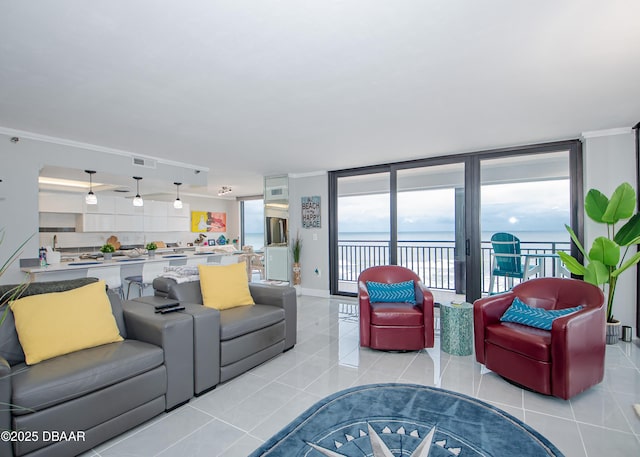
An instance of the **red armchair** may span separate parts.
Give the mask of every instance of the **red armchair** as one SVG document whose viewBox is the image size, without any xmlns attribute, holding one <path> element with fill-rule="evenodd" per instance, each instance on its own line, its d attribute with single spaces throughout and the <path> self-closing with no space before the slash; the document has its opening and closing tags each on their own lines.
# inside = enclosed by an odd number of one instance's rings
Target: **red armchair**
<svg viewBox="0 0 640 457">
<path fill-rule="evenodd" d="M 605 340 L 605 319 L 604 296 L 599 288 L 583 281 L 565 278 L 538 278 L 521 283 L 508 292 L 475 300 L 474 306 L 474 324 L 476 360 L 498 375 L 539 393 L 568 399 L 602 381 L 604 374 Z M 501 322 L 500 318 L 516 297 L 531 307 L 543 308 L 548 310 L 584 306 L 581 310 L 554 320 L 550 331 L 509 322 Z"/>
<path fill-rule="evenodd" d="M 432 293 L 423 285 L 418 275 L 406 268 L 401 266 L 390 265 L 372 267 L 362 271 L 358 278 L 360 317 L 360 346 L 383 350 L 418 350 L 434 346 L 434 302 Z M 406 303 L 371 303 L 366 283 L 368 281 L 390 284 L 403 282 L 413 280 L 414 284 L 416 304 Z"/>
</svg>

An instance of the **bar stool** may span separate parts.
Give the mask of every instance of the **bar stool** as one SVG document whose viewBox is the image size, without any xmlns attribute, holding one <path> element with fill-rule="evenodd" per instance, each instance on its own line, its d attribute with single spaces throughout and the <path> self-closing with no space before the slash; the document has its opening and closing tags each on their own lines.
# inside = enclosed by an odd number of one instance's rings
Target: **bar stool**
<svg viewBox="0 0 640 457">
<path fill-rule="evenodd" d="M 195 257 L 191 257 L 187 259 L 186 264 L 186 265 L 191 266 L 196 266 L 200 264 L 204 264 L 208 263 L 208 257 L 206 256 L 199 256 Z"/>
<path fill-rule="evenodd" d="M 164 272 L 164 269 L 170 265 L 169 261 L 148 261 L 143 264 L 142 275 L 130 276 L 124 279 L 129 282 L 126 299 L 129 299 L 131 285 L 134 284 L 138 286 L 140 291 L 140 296 L 142 296 L 146 286 L 152 285 L 154 279 Z"/>
<path fill-rule="evenodd" d="M 121 298 L 124 298 L 124 292 L 122 286 L 121 274 L 119 265 L 114 265 L 110 266 L 106 266 L 87 269 L 87 277 L 94 277 L 104 281 L 109 289 L 117 292 Z"/>
</svg>

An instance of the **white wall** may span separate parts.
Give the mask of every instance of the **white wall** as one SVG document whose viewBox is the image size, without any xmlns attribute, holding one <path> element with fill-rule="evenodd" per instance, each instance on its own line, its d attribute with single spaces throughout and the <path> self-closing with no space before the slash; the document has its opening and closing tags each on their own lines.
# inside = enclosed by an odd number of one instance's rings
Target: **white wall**
<svg viewBox="0 0 640 457">
<path fill-rule="evenodd" d="M 84 148 L 78 145 L 63 145 L 40 140 L 22 138 L 18 143 L 10 142 L 10 135 L 0 134 L 0 204 L 0 228 L 4 228 L 5 237 L 0 249 L 0 265 L 6 260 L 16 247 L 29 237 L 32 237 L 24 249 L 22 257 L 37 257 L 41 240 L 39 234 L 38 177 L 43 166 L 48 165 L 79 169 L 94 169 L 113 174 L 120 174 L 128 176 L 159 177 L 170 182 L 179 181 L 185 183 L 202 186 L 207 184 L 207 173 L 194 174 L 192 170 L 159 163 L 155 169 L 148 169 L 133 168 L 130 157 L 116 155 Z M 226 211 L 228 230 L 224 236 L 237 237 L 239 230 L 239 221 L 236 200 L 226 200 L 215 198 L 190 198 L 183 196 L 183 201 L 190 204 L 192 210 L 213 211 Z M 20 271 L 17 261 L 0 279 L 0 283 L 13 283 L 21 281 L 24 276 Z M 93 239 L 100 240 L 111 234 L 72 234 L 73 238 L 80 236 L 91 238 L 83 241 L 98 246 Z M 122 240 L 126 243 L 136 243 L 139 237 L 145 234 L 122 234 Z M 163 237 L 176 237 L 175 233 L 155 233 L 149 236 L 156 240 Z M 178 235 L 186 242 L 195 240 L 196 235 L 191 232 Z M 65 240 L 66 234 L 62 234 L 57 239 L 71 243 L 74 240 Z"/>
<path fill-rule="evenodd" d="M 589 189 L 596 188 L 609 197 L 619 184 L 626 181 L 636 188 L 636 165 L 634 135 L 630 129 L 617 129 L 612 131 L 592 132 L 585 134 L 584 143 L 584 188 L 585 196 Z M 628 270 L 619 277 L 613 309 L 614 315 L 624 325 L 635 327 L 636 317 L 636 267 Z M 602 224 L 595 223 L 585 216 L 585 247 L 588 251 L 594 238 L 598 236 L 606 235 L 606 227 Z"/>
<path fill-rule="evenodd" d="M 289 227 L 290 239 L 293 240 L 298 233 L 302 239 L 301 260 L 301 292 L 306 295 L 321 296 L 329 296 L 329 264 L 328 209 L 328 176 L 326 172 L 301 175 L 289 175 Z M 301 197 L 310 197 L 313 196 L 320 196 L 321 208 L 321 229 L 302 228 L 301 205 Z M 316 268 L 320 274 L 315 272 Z"/>
</svg>

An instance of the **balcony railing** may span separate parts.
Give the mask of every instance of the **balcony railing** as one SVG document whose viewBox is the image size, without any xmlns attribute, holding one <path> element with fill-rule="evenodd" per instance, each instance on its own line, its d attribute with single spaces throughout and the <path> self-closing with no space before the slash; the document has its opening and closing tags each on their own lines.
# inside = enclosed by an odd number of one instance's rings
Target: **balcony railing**
<svg viewBox="0 0 640 457">
<path fill-rule="evenodd" d="M 455 242 L 446 240 L 411 240 L 398 242 L 397 263 L 414 271 L 420 276 L 427 287 L 434 289 L 450 290 L 462 294 L 464 287 L 464 252 L 456 253 Z M 338 282 L 356 283 L 360 271 L 372 266 L 389 264 L 389 242 L 369 240 L 346 240 L 338 242 Z M 558 241 L 521 241 L 521 250 L 523 255 L 532 254 L 554 254 L 560 251 L 570 251 L 570 242 Z M 489 241 L 483 241 L 481 246 L 482 262 L 482 293 L 488 293 L 491 266 L 493 259 L 493 250 Z M 554 258 L 549 257 L 536 259 L 542 264 L 542 276 L 557 276 L 557 265 Z M 508 290 L 507 278 L 499 278 L 497 290 Z M 462 256 L 459 260 L 458 255 Z"/>
</svg>

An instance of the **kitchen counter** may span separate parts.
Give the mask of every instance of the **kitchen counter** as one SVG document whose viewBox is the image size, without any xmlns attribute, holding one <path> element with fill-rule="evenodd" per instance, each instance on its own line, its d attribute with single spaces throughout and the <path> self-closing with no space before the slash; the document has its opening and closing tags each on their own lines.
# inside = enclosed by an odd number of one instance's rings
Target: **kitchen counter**
<svg viewBox="0 0 640 457">
<path fill-rule="evenodd" d="M 176 253 L 172 249 L 162 253 L 158 252 L 151 258 L 146 255 L 133 258 L 125 256 L 116 256 L 111 260 L 105 261 L 101 259 L 82 259 L 44 266 L 30 267 L 24 267 L 20 270 L 29 274 L 32 281 L 47 281 L 78 278 L 90 276 L 89 271 L 91 269 L 117 265 L 121 266 L 121 274 L 123 278 L 128 276 L 141 275 L 143 263 L 169 261 L 171 266 L 185 265 L 188 259 L 207 257 L 207 263 L 218 264 L 224 255 L 239 255 L 243 252 L 225 254 L 225 253 L 210 252 L 198 253 L 190 252 Z"/>
</svg>

